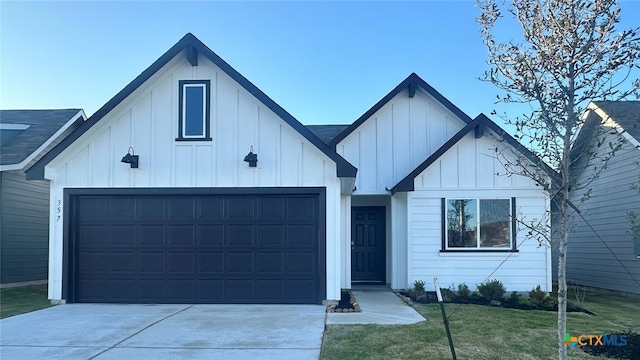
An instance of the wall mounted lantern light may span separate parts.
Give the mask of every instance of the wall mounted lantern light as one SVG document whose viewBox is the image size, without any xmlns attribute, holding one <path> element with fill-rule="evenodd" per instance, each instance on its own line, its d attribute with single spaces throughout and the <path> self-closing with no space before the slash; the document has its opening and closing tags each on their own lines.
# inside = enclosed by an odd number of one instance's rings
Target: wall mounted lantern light
<svg viewBox="0 0 640 360">
<path fill-rule="evenodd" d="M 258 159 L 257 154 L 254 154 L 253 151 L 253 146 L 250 147 L 250 152 L 244 157 L 244 161 L 249 163 L 249 167 L 256 167 L 257 165 Z"/>
<path fill-rule="evenodd" d="M 134 155 L 134 151 L 133 147 L 129 147 L 127 154 L 121 159 L 121 162 L 130 164 L 130 168 L 138 168 L 139 164 L 139 157 L 138 155 Z"/>
</svg>

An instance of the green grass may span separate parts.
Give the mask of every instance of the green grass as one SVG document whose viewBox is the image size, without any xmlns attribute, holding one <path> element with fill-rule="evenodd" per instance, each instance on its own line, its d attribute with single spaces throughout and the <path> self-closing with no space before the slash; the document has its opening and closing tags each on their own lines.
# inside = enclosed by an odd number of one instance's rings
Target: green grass
<svg viewBox="0 0 640 360">
<path fill-rule="evenodd" d="M 474 305 L 445 304 L 457 356 L 460 359 L 548 359 L 557 358 L 556 332 L 557 326 L 557 316 L 555 312 L 535 310 L 522 310 Z M 328 325 L 324 337 L 320 359 L 452 359 L 438 304 L 415 304 L 415 309 L 425 316 L 428 321 L 412 325 Z M 592 316 L 581 313 L 568 313 L 568 332 L 575 336 L 582 334 L 601 334 L 631 331 L 640 332 L 640 295 L 636 295 L 596 289 L 588 289 L 583 306 L 597 315 Z M 576 347 L 568 352 L 572 359 L 595 359 Z"/>
<path fill-rule="evenodd" d="M 4 289 L 0 290 L 0 319 L 41 309 L 46 308 L 51 306 L 50 302 L 47 298 L 47 284 L 43 285 L 36 285 L 12 288 Z"/>
</svg>

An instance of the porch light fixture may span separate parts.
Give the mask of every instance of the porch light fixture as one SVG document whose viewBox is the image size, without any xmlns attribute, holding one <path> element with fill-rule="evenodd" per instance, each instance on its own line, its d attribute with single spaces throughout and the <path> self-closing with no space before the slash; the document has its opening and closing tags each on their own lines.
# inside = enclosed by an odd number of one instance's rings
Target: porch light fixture
<svg viewBox="0 0 640 360">
<path fill-rule="evenodd" d="M 134 155 L 134 151 L 133 147 L 129 147 L 127 154 L 121 159 L 121 162 L 130 164 L 130 168 L 138 168 L 139 164 L 139 157 L 138 155 Z"/>
<path fill-rule="evenodd" d="M 253 146 L 250 147 L 250 152 L 244 157 L 244 161 L 249 163 L 249 167 L 256 167 L 257 165 L 258 159 L 257 154 L 254 154 L 253 151 Z"/>
</svg>

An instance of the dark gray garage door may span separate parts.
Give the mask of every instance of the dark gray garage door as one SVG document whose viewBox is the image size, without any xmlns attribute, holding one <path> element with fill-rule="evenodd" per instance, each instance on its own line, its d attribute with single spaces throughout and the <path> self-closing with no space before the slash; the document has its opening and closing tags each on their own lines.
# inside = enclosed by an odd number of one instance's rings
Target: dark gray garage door
<svg viewBox="0 0 640 360">
<path fill-rule="evenodd" d="M 320 303 L 324 287 L 324 214 L 320 212 L 319 193 L 305 194 L 298 189 L 285 194 L 263 193 L 259 194 L 133 195 L 74 195 L 70 197 L 73 208 L 71 216 L 73 220 L 70 250 L 72 259 L 70 296 L 77 302 L 144 303 Z"/>
</svg>

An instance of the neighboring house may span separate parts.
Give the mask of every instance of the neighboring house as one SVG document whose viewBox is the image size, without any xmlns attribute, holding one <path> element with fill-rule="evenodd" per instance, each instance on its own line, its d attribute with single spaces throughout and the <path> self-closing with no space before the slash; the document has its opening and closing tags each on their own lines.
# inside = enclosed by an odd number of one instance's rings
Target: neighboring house
<svg viewBox="0 0 640 360">
<path fill-rule="evenodd" d="M 540 162 L 484 115 L 472 120 L 413 73 L 352 125 L 304 126 L 189 33 L 27 172 L 28 178 L 51 181 L 51 210 L 64 215 L 51 219 L 49 297 L 70 302 L 169 303 L 313 303 L 338 299 L 342 288 L 351 288 L 353 283 L 379 283 L 402 289 L 419 279 L 429 282 L 438 275 L 441 284 L 478 283 L 488 277 L 501 279 L 509 290 L 527 291 L 538 284 L 551 289 L 550 252 L 533 240 L 526 241 L 511 216 L 543 217 L 550 204 L 543 189 L 524 177 L 498 175 L 502 166 L 493 156 L 496 147 L 524 155 L 536 164 Z M 456 214 L 463 218 L 457 228 Z"/>
<path fill-rule="evenodd" d="M 63 110 L 0 110 L 0 286 L 11 286 L 24 283 L 43 282 L 47 280 L 49 227 L 49 183 L 45 181 L 27 181 L 24 171 L 85 119 L 83 111 L 79 109 L 65 109 Z"/>
<path fill-rule="evenodd" d="M 609 159 L 606 167 L 593 180 L 595 169 L 601 168 L 601 162 L 589 167 L 577 174 L 576 188 L 585 186 L 573 192 L 571 200 L 579 207 L 581 217 L 576 215 L 575 231 L 570 235 L 566 268 L 568 282 L 602 288 L 635 293 L 640 293 L 640 239 L 634 239 L 628 217 L 629 210 L 640 214 L 640 188 L 631 187 L 640 183 L 640 101 L 595 101 L 590 103 L 584 116 L 584 123 L 578 135 L 573 155 L 578 167 L 582 168 L 584 159 L 578 158 L 578 154 L 596 153 L 595 163 L 607 159 L 611 150 L 609 144 L 621 144 L 621 148 Z M 588 138 L 601 140 L 602 146 L 594 147 L 595 140 L 587 143 Z M 589 199 L 581 203 L 582 196 L 590 190 Z M 596 130 L 600 130 L 595 137 Z"/>
</svg>

